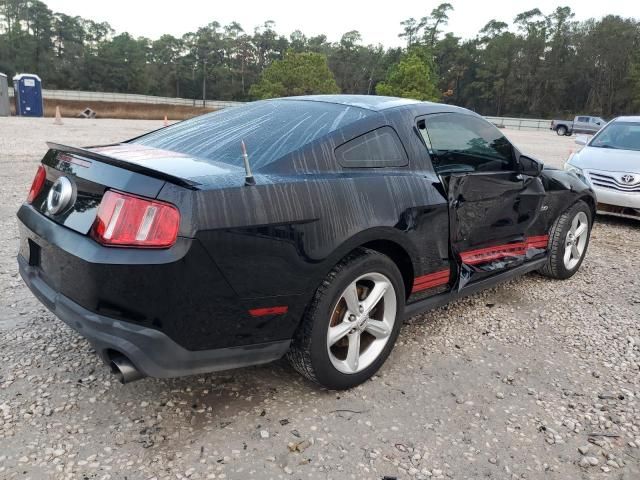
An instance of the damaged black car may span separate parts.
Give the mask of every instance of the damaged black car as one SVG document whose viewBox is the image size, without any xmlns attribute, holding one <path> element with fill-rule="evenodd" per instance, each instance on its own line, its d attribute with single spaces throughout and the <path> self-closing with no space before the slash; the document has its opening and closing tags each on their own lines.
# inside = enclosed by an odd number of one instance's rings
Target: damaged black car
<svg viewBox="0 0 640 480">
<path fill-rule="evenodd" d="M 388 358 L 405 318 L 534 270 L 552 278 L 565 279 L 575 274 L 586 255 L 595 209 L 593 190 L 574 174 L 551 168 L 521 153 L 496 127 L 471 111 L 453 106 L 386 97 L 337 95 L 296 97 L 255 102 L 197 117 L 118 144 L 80 148 L 50 143 L 18 215 L 21 241 L 18 260 L 21 276 L 40 301 L 87 340 L 124 383 L 145 376 L 166 378 L 215 371 L 268 362 L 286 356 L 298 373 L 330 389 L 351 388 L 371 377 Z"/>
</svg>

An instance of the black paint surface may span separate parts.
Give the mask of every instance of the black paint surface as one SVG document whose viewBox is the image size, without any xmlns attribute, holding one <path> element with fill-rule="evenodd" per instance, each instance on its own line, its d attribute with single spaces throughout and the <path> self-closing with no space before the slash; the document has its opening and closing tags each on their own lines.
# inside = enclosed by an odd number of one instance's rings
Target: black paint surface
<svg viewBox="0 0 640 480">
<path fill-rule="evenodd" d="M 518 171 L 475 174 L 453 174 L 442 180 L 436 173 L 415 124 L 417 118 L 447 111 L 476 115 L 458 107 L 378 97 L 332 96 L 270 101 L 238 108 L 230 117 L 243 118 L 241 108 L 256 115 L 255 121 L 234 126 L 223 114 L 203 116 L 118 145 L 98 147 L 76 154 L 50 150 L 43 160 L 47 171 L 46 186 L 32 205 L 23 205 L 19 212 L 21 239 L 20 255 L 29 260 L 33 244 L 38 245 L 38 263 L 49 285 L 90 311 L 162 330 L 185 348 L 197 350 L 290 339 L 318 285 L 339 260 L 358 247 L 374 248 L 392 257 L 403 273 L 409 303 L 463 289 L 466 285 L 544 257 L 544 248 L 527 256 L 472 266 L 461 264 L 459 253 L 469 250 L 522 241 L 528 237 L 546 235 L 557 216 L 580 197 L 593 204 L 593 193 L 577 177 L 562 171 L 545 168 L 539 177 L 522 176 Z M 101 247 L 88 236 L 101 197 L 108 187 L 176 204 L 182 214 L 178 242 L 167 251 Z M 352 168 L 341 166 L 334 153 L 335 148 L 370 131 L 390 132 L 395 131 L 407 156 L 406 165 L 380 168 Z M 46 213 L 45 202 L 49 187 L 59 175 L 66 175 L 75 183 L 76 203 L 58 216 Z M 282 117 L 283 125 L 295 124 L 296 114 L 308 137 L 304 142 L 267 127 L 275 120 L 261 110 L 292 113 Z M 450 268 L 450 283 L 411 294 L 413 279 Z M 257 185 L 244 186 L 240 139 L 255 139 L 247 144 Z M 286 314 L 252 317 L 247 310 L 282 305 L 289 306 Z M 209 132 L 217 133 L 198 144 L 184 144 L 184 131 L 192 139 Z M 206 129 L 218 117 L 230 123 Z M 167 180 L 178 177 L 186 182 L 182 185 Z M 102 162 L 101 156 L 115 159 L 113 163 Z"/>
</svg>

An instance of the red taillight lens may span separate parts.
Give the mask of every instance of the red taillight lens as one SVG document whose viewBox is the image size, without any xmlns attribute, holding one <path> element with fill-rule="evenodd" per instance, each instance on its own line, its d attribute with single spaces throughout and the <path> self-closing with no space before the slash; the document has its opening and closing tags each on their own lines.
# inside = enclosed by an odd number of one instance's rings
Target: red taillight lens
<svg viewBox="0 0 640 480">
<path fill-rule="evenodd" d="M 31 186 L 27 199 L 28 204 L 33 202 L 33 201 L 41 191 L 46 179 L 46 172 L 44 166 L 40 165 L 37 171 Z"/>
<path fill-rule="evenodd" d="M 92 235 L 99 243 L 109 246 L 124 246 L 150 248 L 168 248 L 176 242 L 180 217 L 178 209 L 172 205 L 115 191 L 107 190 L 102 198 L 92 230 Z"/>
</svg>

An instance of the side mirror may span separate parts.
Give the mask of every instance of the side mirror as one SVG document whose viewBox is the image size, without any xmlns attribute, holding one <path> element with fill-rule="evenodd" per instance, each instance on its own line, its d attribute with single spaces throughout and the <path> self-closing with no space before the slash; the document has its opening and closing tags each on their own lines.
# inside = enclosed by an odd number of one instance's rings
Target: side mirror
<svg viewBox="0 0 640 480">
<path fill-rule="evenodd" d="M 521 154 L 518 161 L 520 173 L 524 175 L 535 177 L 540 175 L 543 169 L 543 163 L 531 158 Z"/>
<path fill-rule="evenodd" d="M 575 140 L 575 142 L 577 145 L 581 145 L 583 146 L 587 144 L 589 139 L 588 138 L 586 135 L 578 135 Z"/>
</svg>

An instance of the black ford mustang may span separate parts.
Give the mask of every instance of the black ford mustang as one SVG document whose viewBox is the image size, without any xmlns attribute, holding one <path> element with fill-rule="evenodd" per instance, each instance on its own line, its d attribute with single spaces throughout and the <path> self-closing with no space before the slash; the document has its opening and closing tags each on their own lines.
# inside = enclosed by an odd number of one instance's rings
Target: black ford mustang
<svg viewBox="0 0 640 480">
<path fill-rule="evenodd" d="M 83 149 L 53 144 L 40 165 L 25 204 L 19 209 L 21 244 L 18 258 L 20 273 L 35 295 L 54 313 L 91 342 L 98 353 L 125 382 L 141 376 L 169 377 L 213 371 L 272 361 L 286 355 L 299 373 L 329 388 L 351 388 L 373 375 L 390 354 L 404 318 L 535 269 L 553 278 L 569 278 L 579 269 L 587 248 L 595 207 L 594 193 L 576 175 L 547 167 L 521 154 L 495 127 L 468 110 L 451 106 L 375 96 L 310 96 L 257 102 L 198 117 L 118 144 Z"/>
</svg>

